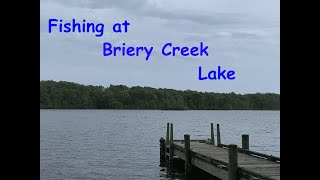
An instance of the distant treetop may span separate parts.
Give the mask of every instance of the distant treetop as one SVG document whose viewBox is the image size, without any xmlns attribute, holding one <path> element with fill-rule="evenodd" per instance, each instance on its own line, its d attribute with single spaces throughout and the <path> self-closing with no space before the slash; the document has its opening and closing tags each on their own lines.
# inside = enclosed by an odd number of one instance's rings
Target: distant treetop
<svg viewBox="0 0 320 180">
<path fill-rule="evenodd" d="M 247 94 L 243 95 L 239 94 L 231 93 L 198 92 L 189 90 L 184 91 L 178 90 L 135 86 L 130 88 L 124 85 L 110 85 L 109 87 L 86 85 L 82 85 L 77 83 L 62 81 L 58 82 L 52 81 L 40 81 L 40 108 L 43 109 L 150 109 L 173 110 L 280 110 L 280 95 L 272 93 L 263 93 Z"/>
</svg>

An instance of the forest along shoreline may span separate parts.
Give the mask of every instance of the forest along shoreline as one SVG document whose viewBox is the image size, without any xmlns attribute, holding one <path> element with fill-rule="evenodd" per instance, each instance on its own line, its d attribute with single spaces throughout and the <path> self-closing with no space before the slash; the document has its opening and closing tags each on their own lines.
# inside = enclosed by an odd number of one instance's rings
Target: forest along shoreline
<svg viewBox="0 0 320 180">
<path fill-rule="evenodd" d="M 40 81 L 40 109 L 132 109 L 155 110 L 280 110 L 280 94 L 270 93 L 239 94 L 231 93 L 200 92 L 188 90 L 183 91 L 179 90 L 161 88 L 143 87 L 138 86 L 128 87 L 124 85 L 111 85 L 108 87 L 88 85 L 84 85 L 76 83 L 63 81 Z"/>
</svg>

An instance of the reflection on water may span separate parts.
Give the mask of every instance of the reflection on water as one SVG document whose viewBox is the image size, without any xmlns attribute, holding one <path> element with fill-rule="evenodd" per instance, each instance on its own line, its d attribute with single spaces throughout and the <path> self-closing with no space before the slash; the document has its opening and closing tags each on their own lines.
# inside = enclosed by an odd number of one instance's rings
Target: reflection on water
<svg viewBox="0 0 320 180">
<path fill-rule="evenodd" d="M 174 123 L 174 139 L 183 139 L 183 135 L 187 133 L 191 135 L 191 139 L 206 139 L 210 137 L 210 123 L 220 124 L 222 143 L 227 144 L 233 143 L 241 146 L 241 134 L 250 134 L 250 149 L 256 151 L 277 156 L 280 156 L 280 111 L 156 111 L 134 110 L 40 110 L 41 123 L 40 134 L 40 176 L 42 180 L 71 179 L 170 179 L 182 179 L 178 173 L 176 177 L 169 177 L 165 168 L 159 167 L 159 140 L 161 136 L 165 137 L 166 129 L 166 122 Z"/>
</svg>

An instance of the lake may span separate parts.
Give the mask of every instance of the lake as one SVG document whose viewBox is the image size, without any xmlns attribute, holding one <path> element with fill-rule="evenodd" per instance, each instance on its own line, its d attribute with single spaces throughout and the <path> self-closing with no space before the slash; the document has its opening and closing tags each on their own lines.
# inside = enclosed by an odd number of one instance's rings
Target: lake
<svg viewBox="0 0 320 180">
<path fill-rule="evenodd" d="M 40 178 L 43 180 L 71 180 L 75 179 L 92 180 L 108 179 L 113 180 L 132 179 L 143 179 L 147 180 L 154 179 L 171 179 L 163 169 L 159 165 L 159 140 L 161 136 L 165 138 L 167 122 L 173 123 L 174 131 L 174 139 L 183 139 L 184 134 L 190 134 L 191 139 L 206 139 L 210 138 L 210 123 L 220 124 L 221 140 L 222 144 L 236 144 L 241 146 L 241 134 L 250 134 L 250 149 L 256 151 L 276 156 L 280 156 L 280 111 L 215 111 L 211 110 L 191 111 L 134 110 L 40 110 Z"/>
</svg>

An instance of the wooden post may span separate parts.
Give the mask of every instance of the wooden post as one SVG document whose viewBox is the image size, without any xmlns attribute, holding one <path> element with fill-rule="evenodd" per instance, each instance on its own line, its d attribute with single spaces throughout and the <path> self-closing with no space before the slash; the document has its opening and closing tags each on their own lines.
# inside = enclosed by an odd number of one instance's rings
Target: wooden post
<svg viewBox="0 0 320 180">
<path fill-rule="evenodd" d="M 249 135 L 247 134 L 243 134 L 242 137 L 242 149 L 249 150 Z"/>
<path fill-rule="evenodd" d="M 192 165 L 191 162 L 190 147 L 190 135 L 186 134 L 184 136 L 185 152 L 185 179 L 188 180 L 190 179 Z"/>
<path fill-rule="evenodd" d="M 173 151 L 174 153 L 173 146 L 173 125 L 171 122 L 170 135 L 170 150 L 169 155 L 170 153 L 169 158 L 169 164 L 170 172 L 174 171 L 173 170 Z"/>
<path fill-rule="evenodd" d="M 165 146 L 165 140 L 162 136 L 159 141 L 160 141 L 160 166 L 163 167 L 164 167 L 166 163 L 165 164 L 165 159 L 166 153 L 165 155 L 166 151 L 165 153 L 166 146 L 165 148 L 166 144 Z"/>
<path fill-rule="evenodd" d="M 228 180 L 238 180 L 238 149 L 237 145 L 233 144 L 230 144 L 228 147 L 228 170 L 229 175 Z"/>
<path fill-rule="evenodd" d="M 212 122 L 211 125 L 211 144 L 214 145 L 215 145 L 214 136 L 214 127 Z"/>
<path fill-rule="evenodd" d="M 167 128 L 166 141 L 165 139 L 166 145 L 169 145 L 169 123 L 167 123 Z"/>
<path fill-rule="evenodd" d="M 217 145 L 220 146 L 221 144 L 220 130 L 220 127 L 218 123 L 217 126 Z"/>
</svg>

